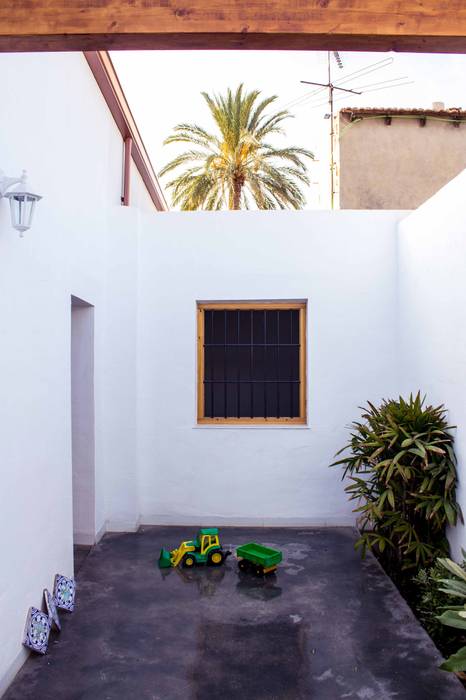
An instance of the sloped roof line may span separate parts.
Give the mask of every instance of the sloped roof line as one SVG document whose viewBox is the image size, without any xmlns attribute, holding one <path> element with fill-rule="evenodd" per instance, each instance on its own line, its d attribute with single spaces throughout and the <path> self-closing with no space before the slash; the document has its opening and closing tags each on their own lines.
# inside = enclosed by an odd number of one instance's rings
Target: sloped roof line
<svg viewBox="0 0 466 700">
<path fill-rule="evenodd" d="M 107 51 L 85 51 L 84 55 L 124 141 L 129 138 L 131 142 L 131 155 L 135 165 L 157 210 L 167 212 L 169 208 L 149 156 L 130 108 L 113 63 Z"/>
</svg>

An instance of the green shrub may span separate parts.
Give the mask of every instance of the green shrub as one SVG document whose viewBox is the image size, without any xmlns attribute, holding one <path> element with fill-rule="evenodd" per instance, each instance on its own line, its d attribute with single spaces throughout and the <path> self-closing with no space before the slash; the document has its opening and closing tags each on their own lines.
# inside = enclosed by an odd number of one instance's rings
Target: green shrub
<svg viewBox="0 0 466 700">
<path fill-rule="evenodd" d="M 438 618 L 439 622 L 450 628 L 462 631 L 458 633 L 458 643 L 466 641 L 466 604 L 458 605 L 461 601 L 466 601 L 466 562 L 461 566 L 450 559 L 439 559 L 437 563 L 452 575 L 448 578 L 442 578 L 438 581 L 439 591 L 448 597 L 448 602 L 443 613 Z M 462 646 L 443 663 L 440 668 L 444 670 L 457 672 L 466 671 L 466 646 Z M 463 559 L 466 559 L 466 552 L 462 549 Z"/>
<path fill-rule="evenodd" d="M 451 602 L 451 598 L 444 592 L 440 590 L 445 574 L 444 567 L 437 561 L 432 567 L 420 569 L 412 581 L 414 585 L 409 601 L 417 617 L 444 656 L 450 655 L 458 648 L 458 635 L 453 629 L 442 624 L 438 616 Z"/>
<path fill-rule="evenodd" d="M 437 556 L 448 553 L 448 544 L 445 533 L 447 524 L 454 525 L 462 515 L 455 497 L 457 478 L 453 439 L 447 422 L 444 406 L 428 406 L 419 394 L 406 400 L 384 400 L 378 409 L 371 403 L 363 410 L 362 421 L 353 423 L 349 442 L 337 455 L 349 450 L 350 454 L 332 464 L 344 466 L 343 477 L 348 477 L 350 482 L 345 489 L 351 499 L 359 502 L 354 512 L 360 513 L 359 524 L 361 535 L 356 544 L 364 554 L 367 548 L 374 549 L 391 575 L 396 579 L 431 565 Z"/>
</svg>

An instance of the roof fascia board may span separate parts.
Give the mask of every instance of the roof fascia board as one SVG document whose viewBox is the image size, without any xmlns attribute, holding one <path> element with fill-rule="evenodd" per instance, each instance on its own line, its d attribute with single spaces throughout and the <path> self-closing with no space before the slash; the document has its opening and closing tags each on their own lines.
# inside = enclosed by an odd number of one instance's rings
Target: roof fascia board
<svg viewBox="0 0 466 700">
<path fill-rule="evenodd" d="M 134 118 L 127 101 L 122 87 L 111 59 L 107 51 L 85 51 L 84 55 L 106 102 L 123 139 L 131 138 L 131 155 L 135 165 L 140 174 L 154 205 L 158 211 L 168 211 L 169 208 Z"/>
</svg>

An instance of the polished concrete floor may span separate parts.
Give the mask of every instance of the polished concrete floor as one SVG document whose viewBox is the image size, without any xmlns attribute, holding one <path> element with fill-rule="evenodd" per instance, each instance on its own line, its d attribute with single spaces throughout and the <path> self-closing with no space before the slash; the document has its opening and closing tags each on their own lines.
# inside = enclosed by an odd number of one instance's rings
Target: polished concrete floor
<svg viewBox="0 0 466 700">
<path fill-rule="evenodd" d="M 157 561 L 160 546 L 174 547 L 194 534 L 195 528 L 143 528 L 136 534 L 107 535 L 86 558 L 78 574 L 77 608 L 73 614 L 62 613 L 63 630 L 52 638 L 47 656 L 30 658 L 5 696 L 5 700 L 332 700 L 347 698 L 358 700 L 465 700 L 465 690 L 453 675 L 438 671 L 439 653 L 372 556 L 363 561 L 353 548 L 356 534 L 351 528 L 302 529 L 256 529 L 224 528 L 221 533 L 224 546 L 256 541 L 282 549 L 285 558 L 276 576 L 262 579 L 238 573 L 233 555 L 222 568 L 200 568 L 193 570 L 158 570 Z"/>
</svg>

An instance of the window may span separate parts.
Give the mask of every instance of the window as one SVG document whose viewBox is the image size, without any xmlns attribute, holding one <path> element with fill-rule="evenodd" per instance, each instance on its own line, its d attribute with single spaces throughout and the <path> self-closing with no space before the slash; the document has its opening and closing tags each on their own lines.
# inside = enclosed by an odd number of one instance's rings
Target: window
<svg viewBox="0 0 466 700">
<path fill-rule="evenodd" d="M 306 302 L 211 302 L 198 304 L 198 423 L 306 423 Z"/>
</svg>

